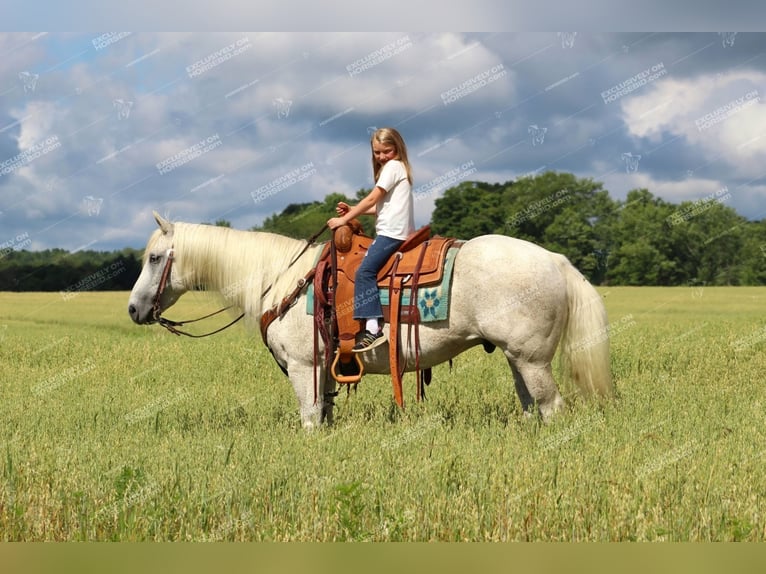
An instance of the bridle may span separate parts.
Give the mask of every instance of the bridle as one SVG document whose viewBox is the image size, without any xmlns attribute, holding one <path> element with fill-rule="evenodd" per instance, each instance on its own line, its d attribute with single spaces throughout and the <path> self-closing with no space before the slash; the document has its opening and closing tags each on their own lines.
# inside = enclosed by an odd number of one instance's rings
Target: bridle
<svg viewBox="0 0 766 574">
<path fill-rule="evenodd" d="M 178 336 L 182 335 L 194 338 L 203 338 L 220 332 L 230 327 L 239 321 L 245 316 L 244 312 L 226 325 L 213 331 L 203 334 L 193 334 L 176 328 L 214 316 L 231 308 L 231 306 L 227 306 L 207 315 L 192 320 L 180 321 L 175 321 L 162 317 L 161 298 L 167 286 L 174 257 L 174 250 L 172 246 L 168 251 L 165 265 L 154 298 L 152 306 L 152 319 L 170 332 Z M 309 238 L 307 243 L 288 265 L 287 270 L 298 260 L 327 228 L 326 223 L 320 230 Z M 262 300 L 271 289 L 273 284 L 270 284 L 261 295 Z"/>
<path fill-rule="evenodd" d="M 182 335 L 194 338 L 203 338 L 220 332 L 235 324 L 244 317 L 245 313 L 243 313 L 226 325 L 216 330 L 203 334 L 193 334 L 176 328 L 182 326 L 208 318 L 218 314 L 230 308 L 231 306 L 225 307 L 207 315 L 192 320 L 180 321 L 174 321 L 161 316 L 162 311 L 160 301 L 168 282 L 172 265 L 174 258 L 174 251 L 172 247 L 167 253 L 167 258 L 153 302 L 152 309 L 152 316 L 153 320 L 172 333 L 178 336 Z"/>
<path fill-rule="evenodd" d="M 169 278 L 175 251 L 172 248 L 167 251 L 167 258 L 153 302 L 152 309 L 152 319 L 155 321 L 160 321 L 161 309 L 160 299 L 166 287 Z"/>
</svg>

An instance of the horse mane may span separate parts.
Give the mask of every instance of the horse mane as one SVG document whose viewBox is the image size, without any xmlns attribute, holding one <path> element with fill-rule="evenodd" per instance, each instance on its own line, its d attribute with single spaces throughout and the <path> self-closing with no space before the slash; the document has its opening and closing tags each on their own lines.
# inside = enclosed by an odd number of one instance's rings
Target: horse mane
<svg viewBox="0 0 766 574">
<path fill-rule="evenodd" d="M 287 267 L 306 245 L 306 241 L 271 233 L 238 230 L 224 227 L 176 222 L 173 233 L 173 243 L 177 267 L 186 287 L 191 290 L 202 287 L 219 292 L 226 304 L 237 306 L 250 318 L 258 320 L 264 311 L 274 306 L 296 286 L 298 280 L 306 274 L 314 264 L 319 245 L 310 247 L 296 262 L 292 267 Z"/>
</svg>

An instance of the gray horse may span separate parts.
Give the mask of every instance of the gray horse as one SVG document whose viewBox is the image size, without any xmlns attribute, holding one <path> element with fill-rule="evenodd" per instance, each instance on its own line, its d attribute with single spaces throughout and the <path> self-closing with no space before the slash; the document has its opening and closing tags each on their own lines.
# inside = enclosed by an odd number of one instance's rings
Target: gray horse
<svg viewBox="0 0 766 574">
<path fill-rule="evenodd" d="M 600 295 L 565 257 L 525 241 L 499 235 L 485 235 L 466 242 L 455 257 L 447 319 L 420 325 L 420 368 L 435 366 L 480 343 L 501 350 L 510 365 L 519 399 L 527 414 L 536 406 L 545 421 L 564 404 L 552 374 L 552 360 L 559 345 L 566 370 L 584 396 L 610 397 L 613 393 L 610 365 L 607 315 Z M 185 292 L 201 285 L 219 292 L 226 303 L 240 309 L 250 324 L 257 324 L 263 313 L 281 300 L 312 267 L 322 245 L 310 246 L 290 268 L 289 263 L 304 250 L 307 242 L 269 233 L 239 231 L 227 228 L 168 221 L 154 213 L 159 226 L 147 243 L 142 271 L 131 293 L 128 308 L 132 320 L 140 325 L 152 323 Z M 332 422 L 332 403 L 323 398 L 337 386 L 320 361 L 314 366 L 313 337 L 313 317 L 307 314 L 305 289 L 297 303 L 268 329 L 267 340 L 277 362 L 287 374 L 297 396 L 303 428 L 313 428 L 323 421 Z M 366 373 L 389 374 L 388 347 L 384 345 L 363 354 Z M 415 369 L 415 361 L 401 343 L 408 371 Z M 315 397 L 314 368 L 319 387 Z"/>
</svg>

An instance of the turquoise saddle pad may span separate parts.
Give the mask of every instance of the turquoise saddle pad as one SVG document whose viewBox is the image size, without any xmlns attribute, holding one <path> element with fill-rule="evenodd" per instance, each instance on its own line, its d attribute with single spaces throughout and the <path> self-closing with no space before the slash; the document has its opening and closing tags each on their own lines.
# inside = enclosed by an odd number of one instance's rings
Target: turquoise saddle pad
<svg viewBox="0 0 766 574">
<path fill-rule="evenodd" d="M 441 283 L 417 289 L 417 304 L 421 322 L 428 322 L 446 320 L 448 315 L 450 286 L 455 257 L 459 249 L 455 247 L 450 247 L 447 252 L 444 265 L 444 271 Z M 312 315 L 314 307 L 314 293 L 313 284 L 310 284 L 307 293 L 307 313 Z M 379 289 L 381 305 L 389 305 L 389 294 L 387 289 Z M 402 306 L 410 305 L 411 290 L 405 288 L 402 294 Z"/>
</svg>

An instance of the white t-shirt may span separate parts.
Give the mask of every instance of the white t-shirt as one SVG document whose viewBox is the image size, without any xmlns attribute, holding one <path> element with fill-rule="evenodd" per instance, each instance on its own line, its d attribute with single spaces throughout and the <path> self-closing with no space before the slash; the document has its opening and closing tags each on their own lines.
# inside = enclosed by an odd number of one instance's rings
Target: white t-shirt
<svg viewBox="0 0 766 574">
<path fill-rule="evenodd" d="M 411 185 L 408 180 L 405 166 L 400 160 L 390 160 L 382 167 L 375 187 L 381 187 L 387 192 L 377 204 L 376 233 L 391 238 L 404 240 L 415 231 L 413 197 L 411 191 Z"/>
</svg>

